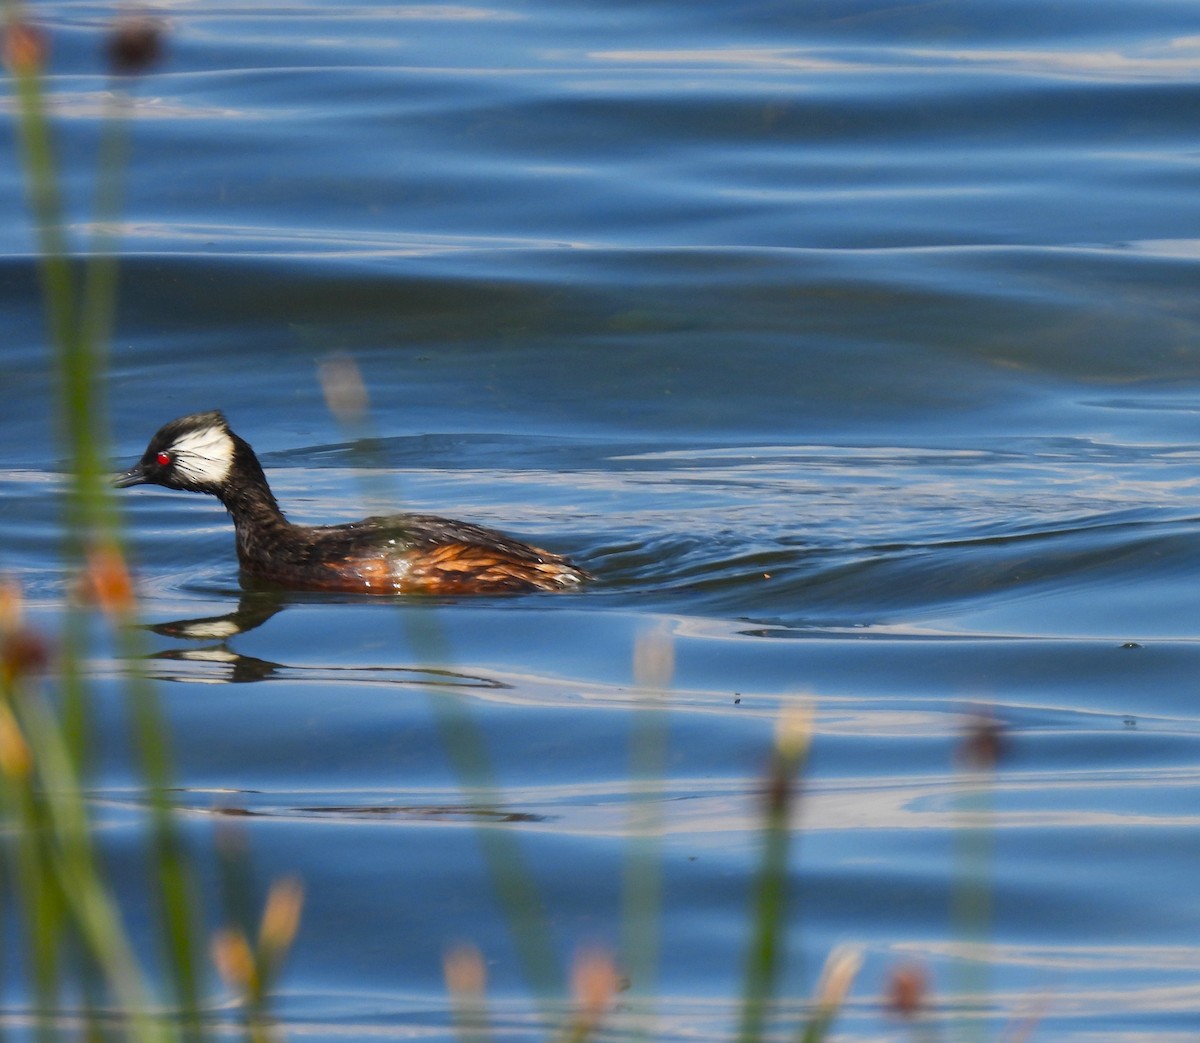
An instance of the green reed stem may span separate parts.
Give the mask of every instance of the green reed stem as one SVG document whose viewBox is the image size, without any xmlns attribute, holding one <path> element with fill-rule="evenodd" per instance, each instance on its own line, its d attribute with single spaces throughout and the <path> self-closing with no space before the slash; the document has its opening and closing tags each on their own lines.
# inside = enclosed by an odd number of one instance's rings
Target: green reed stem
<svg viewBox="0 0 1200 1043">
<path fill-rule="evenodd" d="M 548 1024 L 553 1018 L 554 1000 L 566 991 L 561 965 L 553 945 L 553 934 L 538 891 L 536 879 L 523 854 L 517 837 L 504 824 L 488 821 L 487 812 L 504 805 L 485 738 L 464 700 L 430 685 L 426 688 L 436 727 L 464 799 L 476 813 L 473 819 L 474 830 L 494 889 L 508 923 L 509 932 L 523 975 Z M 404 603 L 412 610 L 404 615 L 412 645 L 434 669 L 443 670 L 452 660 L 449 645 L 433 613 L 434 606 L 414 597 Z M 354 439 L 353 452 L 359 457 L 364 475 L 382 475 L 387 468 L 374 449 L 378 442 L 367 432 L 365 414 L 354 415 L 349 411 L 337 411 L 340 419 Z M 395 503 L 383 481 L 366 480 L 367 500 Z M 348 359 L 335 359 L 326 364 L 332 369 L 354 366 Z"/>
<path fill-rule="evenodd" d="M 129 702 L 149 802 L 153 869 L 157 875 L 159 906 L 164 936 L 163 940 L 172 973 L 172 980 L 187 1036 L 197 1039 L 201 1034 L 198 961 L 195 942 L 201 937 L 197 912 L 197 899 L 190 865 L 170 798 L 169 780 L 172 776 L 172 759 L 165 720 L 150 682 L 138 668 L 130 672 L 127 681 Z M 126 636 L 121 642 L 121 652 L 128 663 L 141 663 L 141 642 L 133 639 L 134 629 L 131 621 L 121 627 Z"/>
<path fill-rule="evenodd" d="M 40 78 L 35 62 L 17 63 L 12 71 L 16 88 L 19 117 L 16 124 L 21 147 L 29 205 L 33 215 L 47 325 L 59 359 L 68 357 L 76 337 L 75 290 L 61 214 L 62 208 Z M 15 880 L 23 896 L 27 919 L 27 939 L 35 999 L 38 1008 L 37 1029 L 40 1039 L 52 1038 L 48 1017 L 57 1004 L 60 953 L 63 931 L 62 914 L 45 844 L 45 823 L 40 821 L 38 797 L 24 780 L 9 788 L 8 810 L 17 827 Z M 69 610 L 60 668 L 64 694 L 64 719 L 73 736 L 72 749 L 78 764 L 86 747 L 86 706 L 78 652 L 85 626 L 77 613 Z M 77 483 L 72 483 L 68 498 L 69 532 L 75 533 L 82 517 Z M 16 33 L 20 20 L 20 5 L 10 2 L 6 4 L 6 31 Z M 81 544 L 69 536 L 67 551 L 70 560 L 82 560 Z"/>
<path fill-rule="evenodd" d="M 60 975 L 60 947 L 64 918 L 63 897 L 52 876 L 45 868 L 48 853 L 45 846 L 46 833 L 43 809 L 33 788 L 25 779 L 6 778 L 4 788 L 5 819 L 16 826 L 12 852 L 12 876 L 25 920 L 23 939 L 26 965 L 31 976 L 36 1013 L 35 1030 L 39 1040 L 49 1040 L 53 1036 L 49 1020 L 58 1006 Z"/>
<path fill-rule="evenodd" d="M 64 911 L 69 910 L 73 924 L 89 957 L 95 961 L 129 1021 L 130 1037 L 140 1043 L 155 1043 L 168 1037 L 151 1016 L 140 970 L 114 905 L 102 881 L 95 857 L 81 785 L 54 714 L 43 702 L 27 691 L 7 703 L 30 750 L 30 774 L 5 774 L 9 808 L 15 810 L 19 869 L 24 897 L 35 905 L 30 926 L 34 945 L 54 946 L 53 959 L 57 966 L 65 936 Z"/>
<path fill-rule="evenodd" d="M 47 326 L 60 366 L 60 383 L 68 400 L 86 410 L 90 388 L 64 361 L 78 354 L 75 283 L 62 216 L 63 210 L 41 80 L 34 63 L 19 64 L 11 71 L 17 94 L 18 116 L 16 124 L 23 162 L 28 203 L 33 217 Z M 68 610 L 60 671 L 64 698 L 63 716 L 75 757 L 80 763 L 87 746 L 88 717 L 80 669 L 80 658 L 75 652 L 83 646 L 85 625 L 79 613 Z M 78 562 L 84 556 L 77 534 L 82 528 L 86 484 L 77 471 L 68 491 L 67 559 Z M 7 31 L 14 32 L 21 23 L 22 5 L 10 0 L 5 3 Z M 70 444 L 91 445 L 90 432 L 71 429 L 63 433 Z M 71 425 L 74 417 L 88 414 L 72 410 L 59 411 Z"/>
<path fill-rule="evenodd" d="M 635 685 L 644 702 L 632 715 L 629 757 L 632 788 L 628 844 L 624 873 L 624 898 L 621 931 L 621 962 L 632 983 L 622 1005 L 634 1016 L 633 1036 L 645 1040 L 655 1037 L 653 1001 L 656 996 L 661 946 L 663 880 L 662 876 L 661 843 L 664 822 L 663 805 L 669 738 L 669 719 L 665 708 L 667 693 L 673 674 L 673 649 L 670 636 L 664 631 L 641 636 L 635 646 L 634 663 Z"/>
<path fill-rule="evenodd" d="M 762 1039 L 782 961 L 783 937 L 787 924 L 787 873 L 792 811 L 798 773 L 806 757 L 809 739 L 808 718 L 782 717 L 767 775 L 761 855 L 755 886 L 753 920 L 744 977 L 739 1043 L 758 1043 Z"/>
<path fill-rule="evenodd" d="M 467 703 L 430 685 L 426 690 L 441 740 L 465 799 L 475 812 L 474 829 L 495 893 L 508 921 L 510 939 L 514 946 L 523 975 L 548 1020 L 552 1017 L 553 1001 L 564 993 L 562 967 L 552 944 L 553 933 L 541 901 L 535 875 L 526 860 L 516 835 L 504 824 L 488 820 L 486 813 L 503 805 L 486 740 Z M 407 621 L 413 645 L 442 670 L 451 660 L 448 646 L 429 605 L 418 605 Z"/>
<path fill-rule="evenodd" d="M 17 88 L 18 115 L 17 129 L 25 171 L 25 182 L 29 204 L 34 217 L 48 326 L 55 343 L 67 344 L 76 334 L 74 283 L 70 267 L 64 229 L 61 221 L 62 207 L 41 86 L 41 78 L 34 66 L 18 65 L 11 73 Z M 21 5 L 11 0 L 5 3 L 7 29 L 13 32 L 20 23 Z"/>
<path fill-rule="evenodd" d="M 154 689 L 141 666 L 146 651 L 133 604 L 120 613 L 116 629 L 118 652 L 127 664 L 126 691 L 136 745 L 139 752 L 150 816 L 151 864 L 156 875 L 163 944 L 186 1034 L 193 1039 L 200 1035 L 196 899 L 190 867 L 170 796 L 173 777 L 173 760 L 168 727 Z M 84 273 L 78 357 L 72 362 L 80 377 L 90 374 L 92 387 L 100 386 L 96 376 L 107 371 L 107 351 L 115 307 L 118 271 L 116 228 L 122 202 L 129 147 L 130 95 L 113 81 L 102 129 L 94 210 L 94 229 Z M 111 490 L 95 459 L 96 500 L 88 499 L 89 522 L 98 526 L 115 544 L 119 530 Z M 92 428 L 101 427 L 102 405 L 97 392 L 86 400 Z M 92 460 L 78 461 L 89 468 Z"/>
<path fill-rule="evenodd" d="M 821 1043 L 826 1037 L 836 1017 L 836 1011 L 818 1011 L 804 1027 L 798 1035 L 799 1043 Z"/>
<path fill-rule="evenodd" d="M 120 204 L 128 141 L 128 98 L 116 90 L 103 123 L 94 233 L 84 272 L 82 301 L 79 307 L 40 76 L 33 61 L 17 64 L 18 124 L 30 204 L 34 216 L 48 324 L 59 372 L 59 410 L 71 464 L 66 530 L 67 560 L 79 566 L 96 547 L 119 551 L 119 526 L 104 470 L 105 448 L 101 379 L 107 368 L 106 350 L 114 311 L 117 265 L 113 230 Z M 119 918 L 95 866 L 79 778 L 88 745 L 88 701 L 80 667 L 86 640 L 86 619 L 73 601 L 68 607 L 62 662 L 65 740 L 59 744 L 53 720 L 39 723 L 51 809 L 57 812 L 62 852 L 55 866 L 85 940 L 125 1009 L 136 1036 L 157 1037 L 147 1026 L 146 997 Z M 169 798 L 170 760 L 165 724 L 148 680 L 135 668 L 128 678 L 129 705 L 149 801 L 152 862 L 158 885 L 160 914 L 173 981 L 189 1035 L 198 1035 L 199 1026 L 193 898 L 187 866 Z M 126 662 L 139 663 L 142 651 L 133 606 L 121 607 L 116 629 L 119 648 Z M 21 4 L 8 0 L 6 8 L 10 30 L 19 23 Z"/>
</svg>

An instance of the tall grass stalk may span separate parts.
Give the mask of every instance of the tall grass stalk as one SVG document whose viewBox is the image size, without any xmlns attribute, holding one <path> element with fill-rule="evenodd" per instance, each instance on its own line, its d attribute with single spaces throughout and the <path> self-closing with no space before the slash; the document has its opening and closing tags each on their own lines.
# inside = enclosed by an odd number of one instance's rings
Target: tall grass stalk
<svg viewBox="0 0 1200 1043">
<path fill-rule="evenodd" d="M 23 937 L 37 1007 L 36 1032 L 47 1043 L 58 1036 L 57 1018 L 66 998 L 83 999 L 89 1035 L 104 1035 L 103 1002 L 115 1004 L 121 1035 L 140 1043 L 202 1038 L 197 906 L 191 869 L 171 799 L 172 759 L 164 716 L 148 679 L 136 666 L 144 655 L 115 507 L 105 473 L 108 446 L 103 389 L 118 280 L 116 234 L 128 157 L 130 102 L 123 83 L 113 81 L 103 121 L 91 240 L 81 259 L 71 251 L 47 112 L 38 35 L 28 27 L 18 0 L 4 0 L 10 66 L 17 99 L 17 125 L 36 237 L 48 328 L 59 378 L 57 410 L 70 471 L 65 522 L 67 563 L 85 577 L 92 604 L 100 606 L 111 624 L 118 655 L 131 666 L 125 688 L 148 808 L 150 859 L 165 965 L 180 1019 L 169 1017 L 156 1003 L 100 864 L 84 790 L 91 736 L 89 691 L 83 667 L 92 616 L 78 599 L 68 603 L 60 668 L 63 695 L 61 721 L 28 674 L 5 670 L 0 687 L 0 798 L 11 826 L 11 882 L 25 914 Z M 434 718 L 463 794 L 478 812 L 475 831 L 525 977 L 548 1025 L 555 1023 L 555 1003 L 564 993 L 563 974 L 533 873 L 513 832 L 482 814 L 502 805 L 484 734 L 463 700 L 429 685 Z M 666 770 L 666 716 L 660 704 L 671 677 L 669 643 L 649 643 L 639 656 L 639 685 L 651 699 L 634 724 L 630 761 L 638 795 L 632 822 L 622 942 L 641 999 L 656 991 L 662 897 L 660 854 L 662 780 Z M 756 878 L 739 1035 L 740 1043 L 760 1043 L 777 987 L 786 921 L 787 861 L 795 779 L 807 753 L 808 718 L 786 716 L 779 728 L 769 773 L 761 862 Z M 219 965 L 244 1002 L 247 1039 L 265 1043 L 273 1036 L 266 1000 L 296 933 L 303 898 L 298 883 L 286 881 L 273 886 L 256 932 L 243 911 L 214 943 Z M 577 965 L 578 1011 L 563 1029 L 563 1038 L 581 1042 L 593 1036 L 618 986 L 613 961 L 600 957 Z M 449 645 L 428 605 L 408 602 L 412 645 L 437 669 L 451 661 Z M 812 1043 L 823 1037 L 837 1005 L 820 1001 L 814 1018 L 797 1038 Z M 68 980 L 68 959 L 84 964 L 82 985 Z M 369 457 L 370 441 L 362 436 L 360 411 L 359 451 Z"/>
<path fill-rule="evenodd" d="M 426 690 L 435 725 L 464 798 L 476 813 L 471 821 L 493 887 L 508 924 L 509 934 L 525 979 L 548 1025 L 555 1020 L 555 1004 L 566 992 L 562 964 L 553 942 L 553 931 L 544 910 L 535 875 L 526 860 L 517 836 L 503 824 L 492 821 L 491 812 L 504 805 L 485 736 L 463 698 L 436 685 L 427 685 Z M 370 430 L 367 391 L 356 363 L 346 355 L 334 355 L 321 363 L 320 378 L 329 407 L 352 439 L 352 447 L 360 465 L 367 501 L 394 513 L 397 498 L 382 477 L 387 463 L 378 456 L 378 440 Z M 435 604 L 416 597 L 403 600 L 404 620 L 412 646 L 431 670 L 445 671 L 453 661 L 450 645 L 434 614 Z"/>
<path fill-rule="evenodd" d="M 798 774 L 806 758 L 811 736 L 811 711 L 806 707 L 791 707 L 781 713 L 766 780 L 762 851 L 755 883 L 750 935 L 745 968 L 740 1025 L 738 1033 L 739 1043 L 758 1043 L 762 1040 L 771 1008 L 782 963 L 784 935 L 787 925 L 788 856 L 792 814 Z"/>
<path fill-rule="evenodd" d="M 103 464 L 107 460 L 103 392 L 118 273 L 114 230 L 122 192 L 128 136 L 128 97 L 114 81 L 102 130 L 93 239 L 82 266 L 82 291 L 67 234 L 41 74 L 44 51 L 40 34 L 25 22 L 23 4 L 6 0 L 6 53 L 18 100 L 18 129 L 30 207 L 34 221 L 50 339 L 58 372 L 58 409 L 70 473 L 64 531 L 68 566 L 86 571 L 93 597 L 109 611 L 119 655 L 131 666 L 126 691 L 150 812 L 151 871 L 157 883 L 159 918 L 173 983 L 188 1035 L 199 1034 L 198 983 L 195 954 L 194 896 L 169 796 L 171 758 L 162 714 L 148 680 L 134 666 L 143 656 L 134 601 L 124 564 L 117 517 Z M 135 1027 L 148 1025 L 144 992 L 132 984 L 141 977 L 92 857 L 90 831 L 80 789 L 89 746 L 89 701 L 81 666 L 89 635 L 85 608 L 72 598 L 67 605 L 60 669 L 64 695 L 62 743 L 56 740 L 58 724 L 51 716 L 39 721 L 41 770 L 62 850 L 48 852 L 46 869 L 56 873 L 82 938 Z M 43 969 L 50 966 L 45 954 L 38 956 Z M 49 944 L 63 945 L 60 931 Z"/>
<path fill-rule="evenodd" d="M 990 992 L 990 964 L 989 941 L 992 917 L 992 866 L 994 858 L 994 774 L 1000 757 L 1002 740 L 998 724 L 984 713 L 975 712 L 968 721 L 959 750 L 959 760 L 962 768 L 958 802 L 959 827 L 955 832 L 956 873 L 952 902 L 952 918 L 963 951 L 957 963 L 958 977 L 956 992 L 959 1006 L 959 1038 L 969 1043 L 986 1039 L 986 1018 Z"/>
<path fill-rule="evenodd" d="M 642 704 L 633 714 L 630 739 L 631 802 L 628 844 L 624 872 L 624 897 L 621 930 L 621 963 L 631 982 L 624 1006 L 632 1017 L 634 1038 L 651 1039 L 655 1034 L 654 998 L 657 992 L 662 926 L 662 889 L 661 840 L 664 826 L 663 803 L 669 740 L 669 722 L 665 705 L 674 670 L 674 650 L 670 634 L 660 629 L 637 637 L 634 653 L 634 684 Z"/>
<path fill-rule="evenodd" d="M 129 1022 L 131 1039 L 147 1042 L 166 1038 L 161 1026 L 152 1018 L 141 971 L 96 861 L 82 789 L 55 714 L 28 678 L 5 676 L 0 724 L 0 771 L 5 809 L 14 828 L 16 888 L 26 912 L 25 936 L 35 958 L 45 962 L 34 969 L 39 1035 L 48 1036 L 63 990 L 58 968 L 68 937 L 74 937 L 97 967 Z"/>
</svg>

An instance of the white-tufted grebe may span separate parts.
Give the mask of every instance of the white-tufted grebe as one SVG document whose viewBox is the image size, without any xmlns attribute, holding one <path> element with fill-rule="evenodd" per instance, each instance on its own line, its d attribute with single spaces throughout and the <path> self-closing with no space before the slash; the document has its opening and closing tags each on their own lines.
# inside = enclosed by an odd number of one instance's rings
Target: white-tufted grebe
<svg viewBox="0 0 1200 1043">
<path fill-rule="evenodd" d="M 328 526 L 305 526 L 289 523 L 280 509 L 251 446 L 230 430 L 222 412 L 212 411 L 183 417 L 166 424 L 154 435 L 139 463 L 113 480 L 118 487 L 149 484 L 217 496 L 234 519 L 239 566 L 248 574 L 289 588 L 376 594 L 479 594 L 530 591 L 559 591 L 577 588 L 589 575 L 563 558 L 484 527 L 428 515 L 402 514 Z"/>
</svg>

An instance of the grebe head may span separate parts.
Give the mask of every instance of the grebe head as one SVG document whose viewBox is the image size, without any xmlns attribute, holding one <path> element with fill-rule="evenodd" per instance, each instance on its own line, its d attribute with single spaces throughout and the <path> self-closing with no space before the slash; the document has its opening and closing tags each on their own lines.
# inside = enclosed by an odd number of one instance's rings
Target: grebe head
<svg viewBox="0 0 1200 1043">
<path fill-rule="evenodd" d="M 121 488 L 142 484 L 154 484 L 173 489 L 207 493 L 219 496 L 234 467 L 238 449 L 237 441 L 221 412 L 211 411 L 182 417 L 163 426 L 152 438 L 140 461 L 134 467 L 114 478 L 114 484 Z"/>
</svg>

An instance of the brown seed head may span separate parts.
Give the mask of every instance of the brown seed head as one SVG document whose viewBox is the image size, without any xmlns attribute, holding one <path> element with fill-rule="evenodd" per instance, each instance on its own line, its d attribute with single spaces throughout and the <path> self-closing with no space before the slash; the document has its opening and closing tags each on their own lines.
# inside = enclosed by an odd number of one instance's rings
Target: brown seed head
<svg viewBox="0 0 1200 1043">
<path fill-rule="evenodd" d="M 4 64 L 11 74 L 18 76 L 35 74 L 44 67 L 49 51 L 48 39 L 45 33 L 30 23 L 18 21 L 8 25 L 3 32 L 3 52 Z"/>
<path fill-rule="evenodd" d="M 157 21 L 145 16 L 126 16 L 116 22 L 109 37 L 107 51 L 111 71 L 117 75 L 137 75 L 145 72 L 161 60 L 164 47 L 164 33 L 162 25 Z"/>
<path fill-rule="evenodd" d="M 8 704 L 0 702 L 0 772 L 11 779 L 22 780 L 28 778 L 33 766 L 32 753 L 18 722 Z"/>
<path fill-rule="evenodd" d="M 0 633 L 7 633 L 19 629 L 22 621 L 23 613 L 23 598 L 19 584 L 14 580 L 6 578 L 0 581 Z"/>
<path fill-rule="evenodd" d="M 279 962 L 289 949 L 298 931 L 304 896 L 303 885 L 295 877 L 286 877 L 274 882 L 269 891 L 261 922 L 259 940 L 260 950 L 273 964 Z"/>
<path fill-rule="evenodd" d="M 214 934 L 211 945 L 213 961 L 222 979 L 231 987 L 240 992 L 249 992 L 256 986 L 257 976 L 254 955 L 244 934 L 239 930 L 232 928 L 224 928 Z"/>
<path fill-rule="evenodd" d="M 572 991 L 581 1021 L 588 1026 L 596 1024 L 609 1006 L 620 988 L 620 979 L 611 954 L 603 950 L 585 949 L 577 953 L 572 968 Z"/>
<path fill-rule="evenodd" d="M 476 1001 L 483 995 L 486 984 L 486 967 L 480 950 L 471 944 L 461 944 L 447 951 L 443 959 L 444 975 L 447 987 L 452 995 L 467 1000 Z"/>
<path fill-rule="evenodd" d="M 40 636 L 31 630 L 23 628 L 0 637 L 0 675 L 5 686 L 10 686 L 22 678 L 43 672 L 50 658 L 49 648 Z"/>
<path fill-rule="evenodd" d="M 991 716 L 984 714 L 977 714 L 968 722 L 959 751 L 960 758 L 965 765 L 973 769 L 984 771 L 994 769 L 1003 757 L 1005 750 L 1005 740 L 1002 724 Z"/>
<path fill-rule="evenodd" d="M 918 964 L 910 962 L 893 967 L 890 973 L 887 988 L 887 1007 L 892 1014 L 904 1018 L 913 1018 L 920 1014 L 925 1005 L 928 993 L 928 981 L 924 968 Z"/>
<path fill-rule="evenodd" d="M 50 656 L 47 644 L 38 634 L 26 626 L 23 619 L 23 600 L 20 588 L 14 580 L 2 580 L 0 584 L 0 683 L 7 688 L 23 677 L 40 672 L 45 669 Z"/>
<path fill-rule="evenodd" d="M 768 770 L 762 794 L 766 813 L 772 816 L 784 816 L 788 814 L 795 791 L 796 781 L 793 775 L 786 770 L 779 758 L 773 758 Z"/>
<path fill-rule="evenodd" d="M 120 550 L 111 544 L 103 544 L 88 551 L 84 587 L 85 598 L 111 617 L 122 617 L 132 610 L 134 603 L 133 583 L 125 560 Z"/>
</svg>

